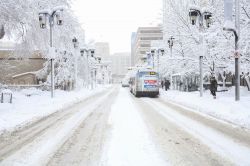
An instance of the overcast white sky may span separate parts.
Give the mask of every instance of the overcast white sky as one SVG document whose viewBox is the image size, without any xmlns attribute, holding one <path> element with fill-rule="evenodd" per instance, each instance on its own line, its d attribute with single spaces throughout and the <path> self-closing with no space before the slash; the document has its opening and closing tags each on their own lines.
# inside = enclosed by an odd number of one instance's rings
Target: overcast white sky
<svg viewBox="0 0 250 166">
<path fill-rule="evenodd" d="M 110 46 L 111 53 L 120 52 L 130 52 L 131 32 L 136 31 L 139 26 L 152 26 L 156 25 L 161 22 L 162 0 L 74 0 L 73 8 L 79 20 L 82 24 L 86 34 L 87 40 L 93 39 L 96 41 L 109 42 Z"/>
</svg>

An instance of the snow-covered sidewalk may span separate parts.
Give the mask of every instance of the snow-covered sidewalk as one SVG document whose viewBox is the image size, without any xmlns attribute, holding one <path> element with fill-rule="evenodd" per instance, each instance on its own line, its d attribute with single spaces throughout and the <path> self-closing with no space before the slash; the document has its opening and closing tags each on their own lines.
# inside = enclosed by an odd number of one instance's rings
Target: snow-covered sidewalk
<svg viewBox="0 0 250 166">
<path fill-rule="evenodd" d="M 13 93 L 13 104 L 5 103 L 0 103 L 0 134 L 5 131 L 10 131 L 16 128 L 24 125 L 46 116 L 64 108 L 68 107 L 81 101 L 93 95 L 103 91 L 108 87 L 100 87 L 93 90 L 86 89 L 82 89 L 77 91 L 72 91 L 70 92 L 58 90 L 55 91 L 55 96 L 52 100 L 50 96 L 51 95 L 49 91 L 43 91 L 35 89 L 25 89 L 19 92 L 15 91 Z"/>
<path fill-rule="evenodd" d="M 232 123 L 246 128 L 250 129 L 250 93 L 244 88 L 241 89 L 241 100 L 235 103 L 234 96 L 234 88 L 226 92 L 217 92 L 217 99 L 214 100 L 209 90 L 205 91 L 203 98 L 199 97 L 199 92 L 184 92 L 176 91 L 172 90 L 166 91 L 161 90 L 160 98 L 166 101 L 171 102 L 178 105 L 183 106 L 193 111 L 196 111 L 205 114 L 209 115 L 218 119 Z"/>
</svg>

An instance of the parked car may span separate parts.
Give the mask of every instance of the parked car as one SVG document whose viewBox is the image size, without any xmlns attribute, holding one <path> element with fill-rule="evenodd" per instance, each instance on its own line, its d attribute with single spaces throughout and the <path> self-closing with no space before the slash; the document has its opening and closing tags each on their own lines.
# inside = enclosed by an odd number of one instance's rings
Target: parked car
<svg viewBox="0 0 250 166">
<path fill-rule="evenodd" d="M 123 79 L 121 85 L 122 83 L 122 87 L 129 87 L 129 80 L 127 79 Z"/>
</svg>

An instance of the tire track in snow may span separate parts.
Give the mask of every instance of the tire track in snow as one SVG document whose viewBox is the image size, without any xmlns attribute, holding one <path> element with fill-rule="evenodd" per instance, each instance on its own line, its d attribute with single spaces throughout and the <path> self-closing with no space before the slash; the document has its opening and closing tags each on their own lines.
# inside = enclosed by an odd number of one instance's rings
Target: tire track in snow
<svg viewBox="0 0 250 166">
<path fill-rule="evenodd" d="M 244 144 L 239 143 L 234 140 L 233 138 L 229 137 L 218 131 L 209 126 L 207 126 L 189 117 L 183 115 L 179 113 L 174 109 L 170 107 L 168 107 L 160 102 L 156 100 L 151 99 L 143 99 L 144 103 L 145 102 L 153 108 L 157 112 L 168 120 L 181 128 L 192 135 L 194 137 L 198 139 L 204 144 L 210 148 L 213 151 L 224 158 L 238 165 L 250 165 L 249 155 L 250 153 L 250 148 Z"/>
<path fill-rule="evenodd" d="M 129 94 L 127 88 L 121 88 L 121 89 L 116 101 L 112 107 L 111 114 L 109 119 L 109 123 L 112 130 L 108 141 L 105 149 L 103 152 L 102 158 L 100 166 L 154 166 L 152 165 L 161 166 L 165 166 L 169 165 L 167 159 L 162 157 L 159 150 L 156 148 L 155 144 L 152 139 L 144 122 L 141 117 L 133 100 Z"/>
<path fill-rule="evenodd" d="M 42 165 L 46 164 L 46 163 L 49 158 L 60 145 L 64 143 L 73 131 L 79 124 L 85 118 L 107 98 L 111 92 L 106 92 L 100 96 L 94 95 L 96 96 L 86 102 L 83 102 L 73 106 L 73 107 L 58 114 L 52 116 L 46 120 L 41 123 L 36 124 L 41 131 L 39 134 L 34 134 L 31 127 L 29 128 L 30 134 L 25 138 L 20 140 L 21 142 L 26 141 L 23 146 L 17 138 L 17 144 L 15 144 L 16 148 L 0 163 L 0 165 Z M 45 126 L 46 122 L 52 124 L 51 126 Z M 60 115 L 59 121 L 56 115 Z M 95 101 L 95 105 L 93 105 L 93 101 Z M 32 140 L 28 142 L 27 140 Z"/>
</svg>

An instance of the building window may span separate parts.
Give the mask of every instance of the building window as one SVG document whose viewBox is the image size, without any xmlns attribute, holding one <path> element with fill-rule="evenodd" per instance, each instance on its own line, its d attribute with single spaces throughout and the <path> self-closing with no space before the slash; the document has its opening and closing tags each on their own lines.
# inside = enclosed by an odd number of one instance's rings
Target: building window
<svg viewBox="0 0 250 166">
<path fill-rule="evenodd" d="M 160 37 L 141 37 L 140 40 L 162 40 L 164 38 Z"/>
<path fill-rule="evenodd" d="M 150 44 L 141 44 L 140 47 L 150 47 Z"/>
<path fill-rule="evenodd" d="M 146 54 L 146 51 L 140 51 L 140 54 Z"/>
<path fill-rule="evenodd" d="M 160 30 L 141 30 L 140 33 L 162 33 L 162 31 Z"/>
</svg>

